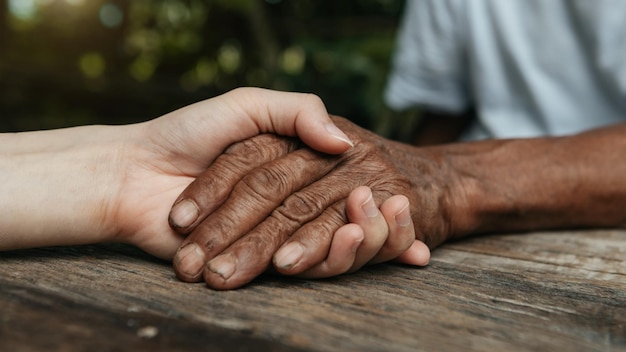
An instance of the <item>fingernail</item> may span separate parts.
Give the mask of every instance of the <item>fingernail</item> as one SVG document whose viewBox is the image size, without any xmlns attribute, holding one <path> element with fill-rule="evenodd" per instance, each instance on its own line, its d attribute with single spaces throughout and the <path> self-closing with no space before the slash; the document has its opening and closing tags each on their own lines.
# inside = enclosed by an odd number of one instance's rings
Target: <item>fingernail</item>
<svg viewBox="0 0 626 352">
<path fill-rule="evenodd" d="M 337 126 L 329 122 L 326 126 L 327 131 L 335 138 L 345 143 L 346 143 L 352 147 L 354 147 L 354 145 L 352 141 L 346 136 L 344 132 L 340 130 Z"/>
<path fill-rule="evenodd" d="M 178 269 L 182 272 L 188 275 L 193 277 L 198 276 L 201 272 L 204 266 L 205 262 L 205 257 L 204 253 L 199 246 L 194 243 L 190 243 L 180 249 L 176 257 L 177 257 Z"/>
<path fill-rule="evenodd" d="M 275 255 L 275 265 L 283 269 L 288 269 L 292 267 L 299 262 L 303 255 L 304 251 L 302 245 L 296 242 L 293 242 L 288 244 L 284 247 L 279 250 Z"/>
<path fill-rule="evenodd" d="M 369 218 L 373 218 L 377 216 L 378 214 L 378 208 L 377 208 L 375 203 L 374 203 L 372 194 L 370 193 L 368 198 L 361 206 L 362 209 Z"/>
<path fill-rule="evenodd" d="M 174 225 L 181 228 L 185 228 L 189 226 L 195 222 L 199 216 L 199 209 L 193 201 L 185 199 L 174 206 L 170 213 L 170 222 Z"/>
<path fill-rule="evenodd" d="M 232 276 L 236 270 L 236 266 L 235 259 L 232 254 L 224 254 L 226 255 L 221 255 L 215 258 L 208 263 L 207 268 L 211 271 L 221 276 L 224 280 L 228 280 Z"/>
<path fill-rule="evenodd" d="M 407 204 L 394 218 L 397 224 L 401 227 L 407 227 L 409 226 L 411 222 L 411 218 L 410 214 L 409 207 Z"/>
</svg>

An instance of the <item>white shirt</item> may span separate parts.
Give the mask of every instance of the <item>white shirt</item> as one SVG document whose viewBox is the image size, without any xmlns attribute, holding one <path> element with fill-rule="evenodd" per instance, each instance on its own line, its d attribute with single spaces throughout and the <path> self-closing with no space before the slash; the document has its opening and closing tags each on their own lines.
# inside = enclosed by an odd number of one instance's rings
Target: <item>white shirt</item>
<svg viewBox="0 0 626 352">
<path fill-rule="evenodd" d="M 418 106 L 457 114 L 471 107 L 476 109 L 478 118 L 463 139 L 530 137 L 545 135 L 565 135 L 626 120 L 626 0 L 407 0 L 407 6 L 398 39 L 393 65 L 385 95 L 388 106 L 397 109 Z"/>
</svg>

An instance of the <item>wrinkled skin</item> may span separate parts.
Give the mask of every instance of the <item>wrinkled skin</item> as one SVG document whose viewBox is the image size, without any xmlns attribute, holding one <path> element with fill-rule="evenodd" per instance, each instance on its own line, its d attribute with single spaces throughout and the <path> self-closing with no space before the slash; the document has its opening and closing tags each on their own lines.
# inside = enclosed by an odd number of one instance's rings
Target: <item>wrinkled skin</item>
<svg viewBox="0 0 626 352">
<path fill-rule="evenodd" d="M 355 143 L 355 147 L 339 156 L 331 156 L 317 153 L 293 140 L 271 135 L 262 135 L 232 146 L 202 175 L 185 190 L 178 199 L 193 198 L 199 206 L 201 215 L 198 221 L 180 232 L 191 232 L 182 247 L 194 241 L 203 250 L 208 264 L 203 276 L 209 286 L 216 289 L 235 288 L 247 283 L 270 267 L 273 255 L 283 243 L 297 240 L 313 251 L 310 255 L 313 259 L 291 274 L 305 273 L 307 268 L 324 259 L 327 254 L 334 231 L 346 222 L 345 203 L 350 192 L 358 186 L 370 186 L 377 204 L 397 193 L 409 197 L 412 218 L 416 226 L 416 238 L 434 249 L 451 235 L 451 221 L 447 212 L 450 195 L 448 185 L 453 182 L 444 162 L 435 152 L 416 153 L 417 148 L 387 140 L 361 128 L 344 119 L 335 118 L 335 122 Z M 198 281 L 200 277 L 191 277 L 180 270 L 180 255 L 174 259 L 174 268 L 183 281 Z M 395 252 L 384 247 L 372 261 L 376 262 L 393 259 L 385 256 L 385 251 Z M 218 264 L 226 261 L 231 264 L 225 273 Z"/>
</svg>

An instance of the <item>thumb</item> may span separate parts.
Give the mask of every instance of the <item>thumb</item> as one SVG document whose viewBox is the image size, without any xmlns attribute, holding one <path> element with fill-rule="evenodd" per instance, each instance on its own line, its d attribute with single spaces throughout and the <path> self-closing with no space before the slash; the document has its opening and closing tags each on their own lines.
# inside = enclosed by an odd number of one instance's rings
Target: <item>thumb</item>
<svg viewBox="0 0 626 352">
<path fill-rule="evenodd" d="M 230 145 L 263 133 L 274 133 L 285 136 L 298 137 L 309 146 L 317 151 L 338 155 L 353 146 L 352 142 L 331 120 L 321 99 L 313 94 L 282 92 L 258 88 L 239 88 L 219 96 L 184 107 L 147 123 L 147 136 L 157 145 L 168 151 L 168 155 L 175 155 L 187 160 L 192 160 L 194 165 L 205 167 Z"/>
<path fill-rule="evenodd" d="M 354 145 L 349 138 L 333 123 L 321 99 L 313 94 L 274 91 L 260 88 L 238 88 L 217 98 L 222 99 L 235 110 L 239 109 L 241 112 L 235 114 L 240 120 L 240 126 L 246 126 L 250 123 L 256 125 L 255 129 L 250 128 L 248 138 L 259 133 L 275 133 L 281 135 L 298 137 L 310 147 L 318 151 L 333 154 L 340 154 Z"/>
</svg>

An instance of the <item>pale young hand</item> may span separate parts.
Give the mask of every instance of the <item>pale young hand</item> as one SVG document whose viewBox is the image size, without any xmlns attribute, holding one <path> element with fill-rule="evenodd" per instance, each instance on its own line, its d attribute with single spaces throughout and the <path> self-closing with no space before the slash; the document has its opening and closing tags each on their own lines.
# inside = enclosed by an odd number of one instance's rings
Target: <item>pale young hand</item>
<svg viewBox="0 0 626 352">
<path fill-rule="evenodd" d="M 108 200 L 106 219 L 112 219 L 115 226 L 114 240 L 131 243 L 158 257 L 171 259 L 184 238 L 169 227 L 168 216 L 170 208 L 177 196 L 198 176 L 232 143 L 263 133 L 271 132 L 289 136 L 297 136 L 310 146 L 326 153 L 340 153 L 351 147 L 351 142 L 331 121 L 322 102 L 315 95 L 279 92 L 253 88 L 243 88 L 181 109 L 154 120 L 134 126 L 124 148 L 119 149 L 113 167 L 118 187 L 111 194 L 112 199 Z M 180 211 L 186 222 L 198 216 L 198 209 L 189 207 Z M 226 172 L 218 177 L 229 177 Z"/>
</svg>

